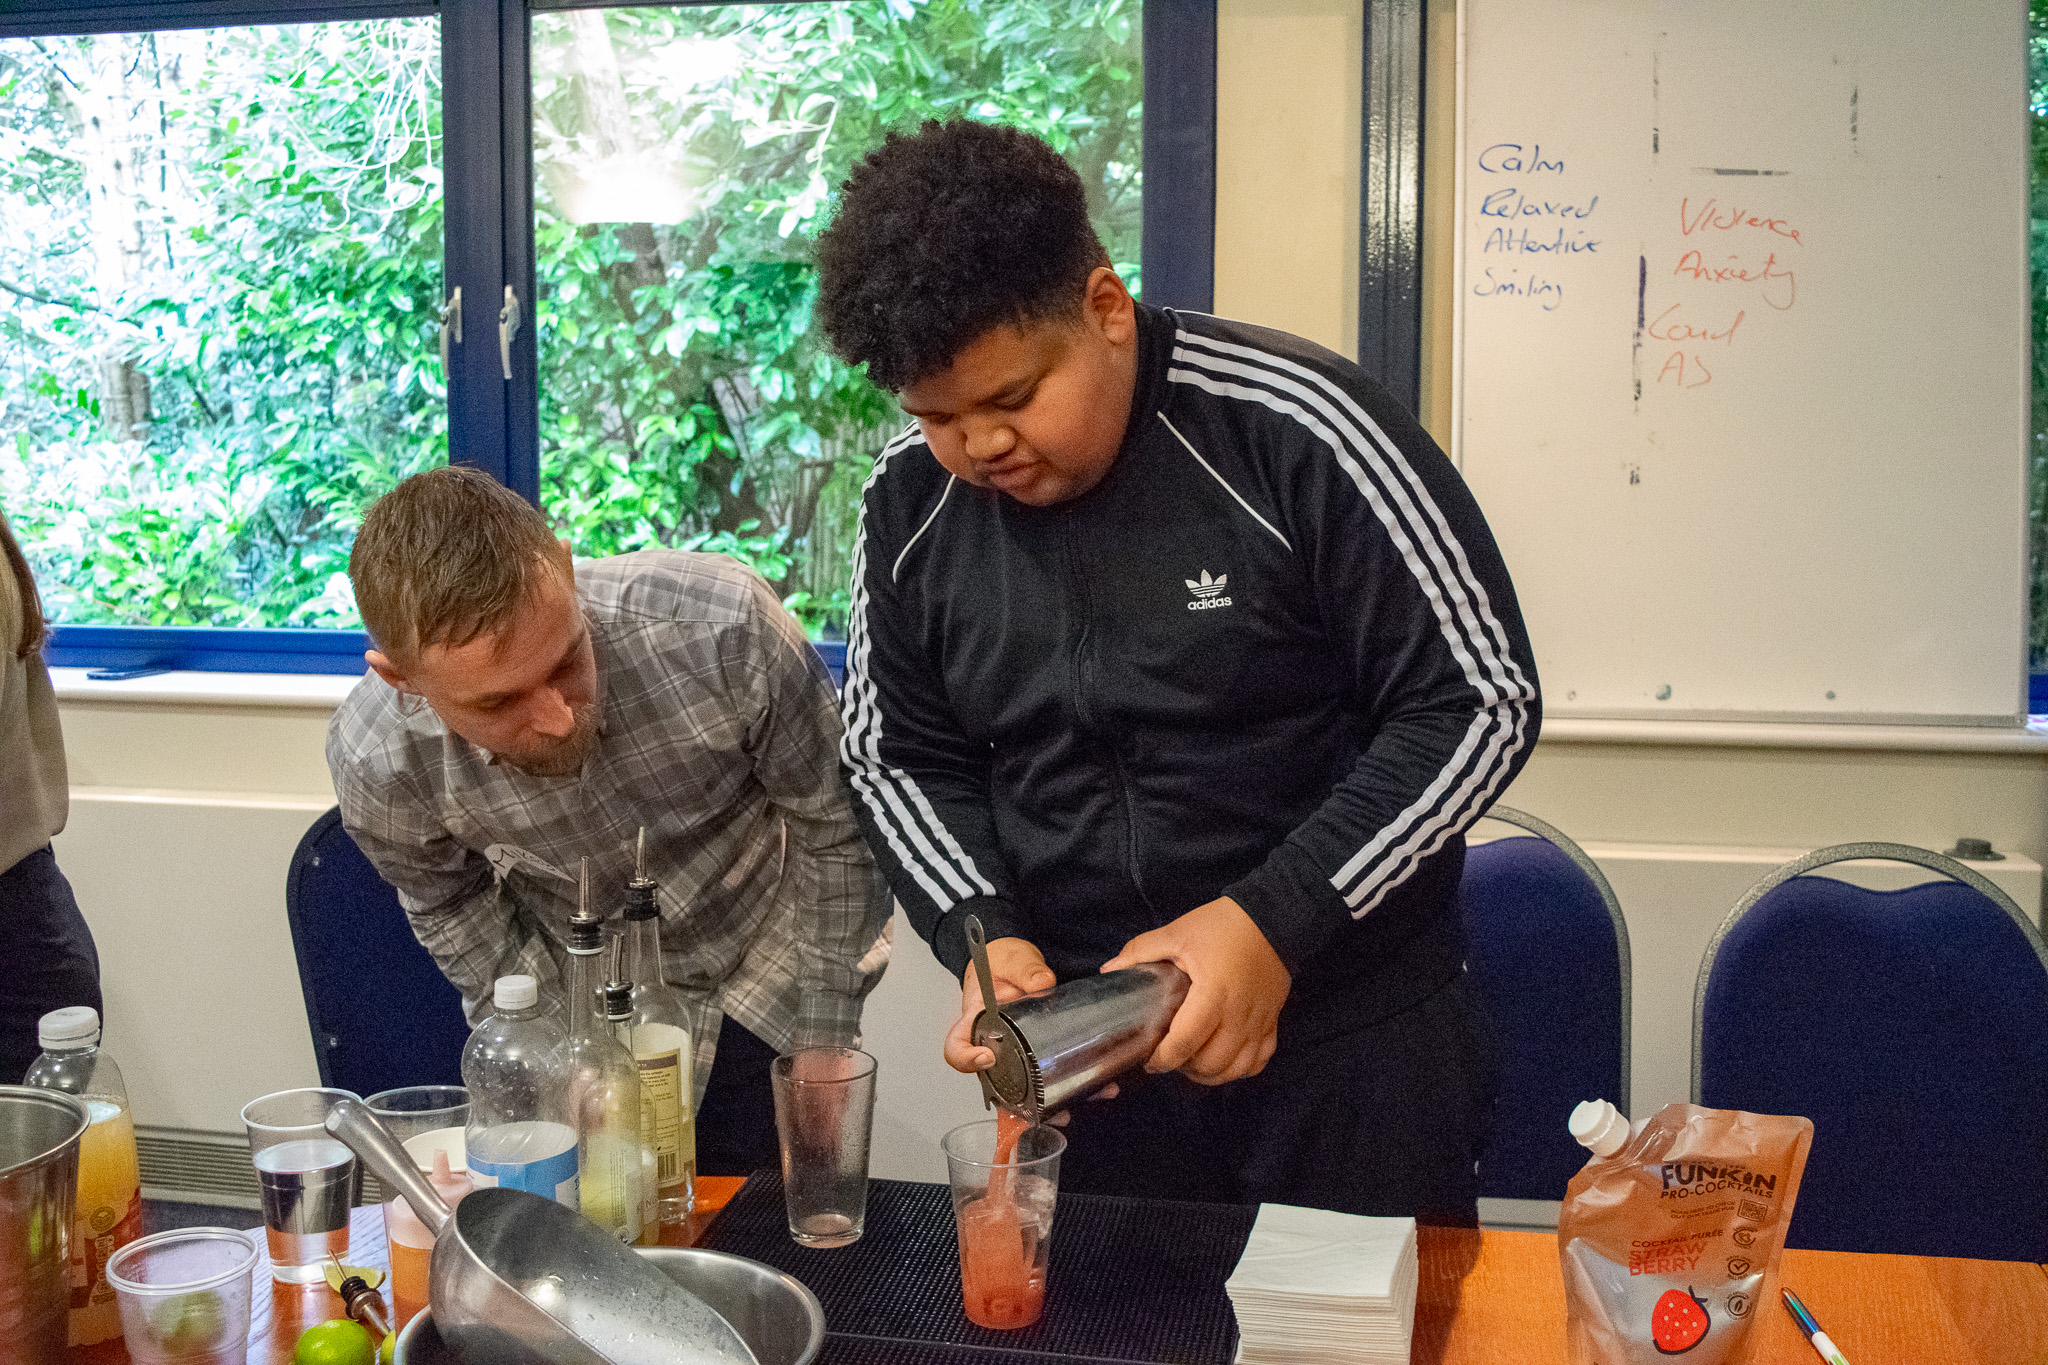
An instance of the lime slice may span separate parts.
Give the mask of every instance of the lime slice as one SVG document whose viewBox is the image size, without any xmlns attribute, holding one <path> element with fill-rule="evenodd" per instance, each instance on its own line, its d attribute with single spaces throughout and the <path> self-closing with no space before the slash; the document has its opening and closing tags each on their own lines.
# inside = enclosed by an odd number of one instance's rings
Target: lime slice
<svg viewBox="0 0 2048 1365">
<path fill-rule="evenodd" d="M 360 1277 L 369 1289 L 379 1289 L 386 1277 L 384 1270 L 372 1267 L 342 1266 L 331 1260 L 324 1271 L 327 1285 L 338 1294 L 344 1280 L 351 1276 Z"/>
</svg>

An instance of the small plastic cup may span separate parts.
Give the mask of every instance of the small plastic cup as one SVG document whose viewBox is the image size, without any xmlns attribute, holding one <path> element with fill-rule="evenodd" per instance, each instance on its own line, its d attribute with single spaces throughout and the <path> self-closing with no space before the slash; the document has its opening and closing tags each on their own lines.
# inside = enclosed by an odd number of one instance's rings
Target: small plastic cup
<svg viewBox="0 0 2048 1365">
<path fill-rule="evenodd" d="M 112 1255 L 105 1272 L 115 1292 L 129 1358 L 138 1365 L 244 1365 L 250 1328 L 252 1275 L 260 1253 L 246 1234 L 222 1227 L 171 1230 L 136 1240 Z"/>
<path fill-rule="evenodd" d="M 960 1253 L 964 1312 L 970 1322 L 988 1329 L 1011 1330 L 1035 1324 L 1043 1312 L 1050 1238 L 1058 1185 L 1059 1161 L 1067 1142 L 1059 1130 L 1043 1124 L 1022 1128 L 1020 1119 L 974 1121 L 950 1130 L 941 1141 L 950 1176 Z M 999 1141 L 1005 1128 L 1020 1127 L 1012 1152 L 999 1154 Z"/>
</svg>

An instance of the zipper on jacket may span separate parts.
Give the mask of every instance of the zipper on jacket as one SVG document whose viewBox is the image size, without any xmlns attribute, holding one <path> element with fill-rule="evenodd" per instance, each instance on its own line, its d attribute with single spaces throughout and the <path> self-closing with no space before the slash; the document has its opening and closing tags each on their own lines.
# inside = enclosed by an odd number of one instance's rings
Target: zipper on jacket
<svg viewBox="0 0 2048 1365">
<path fill-rule="evenodd" d="M 1082 606 L 1081 623 L 1073 654 L 1073 683 L 1075 714 L 1084 732 L 1097 742 L 1109 757 L 1113 787 L 1126 824 L 1127 872 L 1142 904 L 1156 921 L 1157 913 L 1146 890 L 1140 856 L 1134 795 L 1116 736 L 1099 734 L 1088 686 L 1088 650 L 1092 624 L 1092 598 L 1083 575 L 1078 572 L 1074 552 L 1072 517 L 1062 520 L 1062 559 L 1074 599 Z"/>
</svg>

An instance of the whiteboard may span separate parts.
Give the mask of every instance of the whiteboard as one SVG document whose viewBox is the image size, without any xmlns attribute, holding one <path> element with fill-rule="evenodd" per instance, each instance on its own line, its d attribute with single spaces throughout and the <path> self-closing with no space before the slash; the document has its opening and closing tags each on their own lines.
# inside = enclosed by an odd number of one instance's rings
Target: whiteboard
<svg viewBox="0 0 2048 1365">
<path fill-rule="evenodd" d="M 1549 714 L 2011 723 L 2025 711 L 2028 216 L 2024 5 L 1918 0 L 1713 0 L 1465 0 L 1461 7 L 1453 452 L 1500 541 L 1527 616 Z"/>
</svg>

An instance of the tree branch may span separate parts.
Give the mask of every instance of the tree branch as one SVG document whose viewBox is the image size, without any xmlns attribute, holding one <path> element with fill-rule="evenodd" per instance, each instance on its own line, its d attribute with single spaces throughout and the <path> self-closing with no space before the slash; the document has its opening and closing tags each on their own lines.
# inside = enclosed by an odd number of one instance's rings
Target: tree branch
<svg viewBox="0 0 2048 1365">
<path fill-rule="evenodd" d="M 78 300 L 62 298 L 46 294 L 0 279 L 0 289 L 36 302 L 67 308 L 76 312 L 105 312 L 101 307 Z"/>
</svg>

